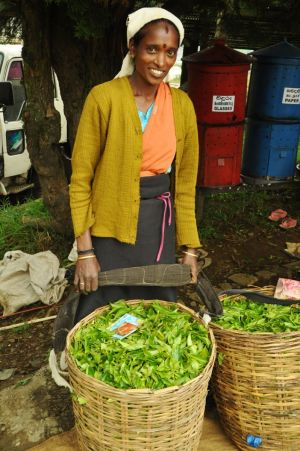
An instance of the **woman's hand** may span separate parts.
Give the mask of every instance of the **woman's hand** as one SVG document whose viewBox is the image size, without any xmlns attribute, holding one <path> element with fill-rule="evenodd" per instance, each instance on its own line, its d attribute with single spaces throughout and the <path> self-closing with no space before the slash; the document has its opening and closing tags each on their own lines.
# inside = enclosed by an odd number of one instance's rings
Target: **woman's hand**
<svg viewBox="0 0 300 451">
<path fill-rule="evenodd" d="M 85 292 L 96 291 L 98 287 L 98 275 L 101 270 L 100 265 L 94 253 L 90 231 L 89 229 L 76 238 L 77 248 L 79 255 L 76 266 L 74 281 L 75 290 L 78 292 Z"/>
<path fill-rule="evenodd" d="M 98 287 L 98 275 L 101 270 L 100 264 L 95 256 L 94 258 L 90 258 L 81 260 L 77 260 L 74 281 L 75 290 L 78 292 L 87 292 L 96 291 Z"/>
<path fill-rule="evenodd" d="M 190 266 L 191 268 L 191 274 L 192 278 L 191 283 L 197 283 L 198 269 L 198 261 L 196 251 L 193 249 L 187 249 L 186 253 L 183 253 L 183 256 L 181 262 L 182 264 L 186 264 Z"/>
</svg>

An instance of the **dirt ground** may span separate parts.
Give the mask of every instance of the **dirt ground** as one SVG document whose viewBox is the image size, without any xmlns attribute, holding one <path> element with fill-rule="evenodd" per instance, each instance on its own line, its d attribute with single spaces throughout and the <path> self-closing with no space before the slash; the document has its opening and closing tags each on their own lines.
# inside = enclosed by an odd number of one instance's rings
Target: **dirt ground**
<svg viewBox="0 0 300 451">
<path fill-rule="evenodd" d="M 243 211 L 233 204 L 230 220 L 226 216 L 222 223 L 222 214 L 215 218 L 219 225 L 218 232 L 213 236 L 207 236 L 203 238 L 203 245 L 208 254 L 206 262 L 207 266 L 204 271 L 218 291 L 229 288 L 243 288 L 249 284 L 260 286 L 275 285 L 279 277 L 291 278 L 300 280 L 300 260 L 293 258 L 285 253 L 286 242 L 300 242 L 300 187 L 291 194 L 277 193 L 272 202 L 254 216 L 249 210 Z M 13 329 L 0 331 L 0 369 L 13 369 L 13 375 L 6 380 L 1 380 L 1 390 L 11 387 L 15 388 L 16 397 L 19 389 L 27 385 L 39 369 L 47 365 L 49 352 L 52 347 L 52 332 L 53 320 L 31 325 L 26 324 Z M 31 308 L 41 308 L 36 310 L 1 319 L 0 328 L 15 323 L 26 322 L 33 319 L 56 315 L 61 303 L 48 308 L 39 303 L 32 305 Z M 267 213 L 277 208 L 284 208 L 293 217 L 298 219 L 298 224 L 294 229 L 282 230 L 277 223 L 271 224 L 267 217 Z M 199 306 L 197 297 L 192 293 L 191 286 L 180 292 L 180 296 L 188 305 L 197 310 Z M 73 422 L 72 415 L 68 413 L 71 405 L 65 402 L 64 407 L 67 411 L 62 416 L 61 432 L 71 429 Z M 54 396 L 48 410 L 55 417 L 61 416 L 62 407 L 61 398 Z M 45 392 L 36 393 L 37 403 L 44 403 Z M 4 450 L 22 449 L 11 445 Z M 53 433 L 50 428 L 45 437 L 50 437 Z M 0 428 L 5 436 L 5 426 L 0 424 Z M 213 208 L 218 212 L 217 203 Z M 209 208 L 210 199 L 207 203 Z"/>
<path fill-rule="evenodd" d="M 276 285 L 278 277 L 291 278 L 298 280 L 300 264 L 299 260 L 294 259 L 285 253 L 286 242 L 299 242 L 300 238 L 299 225 L 295 229 L 283 230 L 279 228 L 271 230 L 264 230 L 259 226 L 253 226 L 251 230 L 245 232 L 240 236 L 224 231 L 224 239 L 217 244 L 212 240 L 208 241 L 205 247 L 212 259 L 212 263 L 205 271 L 207 275 L 213 283 L 215 287 L 221 287 L 230 281 L 229 277 L 233 274 L 238 273 L 243 273 L 256 276 L 258 280 L 254 283 L 259 286 Z"/>
</svg>

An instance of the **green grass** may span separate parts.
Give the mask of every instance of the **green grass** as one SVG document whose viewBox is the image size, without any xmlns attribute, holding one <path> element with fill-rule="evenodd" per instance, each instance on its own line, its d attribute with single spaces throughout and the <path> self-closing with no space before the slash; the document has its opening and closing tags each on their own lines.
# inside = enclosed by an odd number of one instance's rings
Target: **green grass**
<svg viewBox="0 0 300 451">
<path fill-rule="evenodd" d="M 13 250 L 20 250 L 27 253 L 32 254 L 46 250 L 50 250 L 56 254 L 61 261 L 65 260 L 70 250 L 71 243 L 62 236 L 58 234 L 52 229 L 50 215 L 40 198 L 35 200 L 29 200 L 25 203 L 14 206 L 9 203 L 9 200 L 3 200 L 0 209 L 0 259 L 2 259 L 5 252 Z"/>
<path fill-rule="evenodd" d="M 23 334 L 23 333 L 27 331 L 31 328 L 31 324 L 25 323 L 23 325 L 17 326 L 13 329 L 14 331 L 14 332 Z"/>
</svg>

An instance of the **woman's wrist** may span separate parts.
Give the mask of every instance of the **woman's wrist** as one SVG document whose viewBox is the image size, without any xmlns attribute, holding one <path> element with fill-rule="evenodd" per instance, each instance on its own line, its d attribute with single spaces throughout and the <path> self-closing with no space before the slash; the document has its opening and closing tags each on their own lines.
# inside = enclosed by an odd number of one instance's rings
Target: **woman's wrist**
<svg viewBox="0 0 300 451">
<path fill-rule="evenodd" d="M 78 255 L 81 255 L 94 254 L 94 250 L 91 237 L 90 231 L 88 228 L 86 231 L 76 238 L 77 250 Z"/>
<path fill-rule="evenodd" d="M 198 258 L 198 254 L 197 254 L 193 252 L 185 251 L 183 251 L 181 252 L 185 255 L 191 256 L 197 258 Z"/>
<path fill-rule="evenodd" d="M 78 256 L 77 261 L 84 260 L 92 259 L 96 258 L 95 254 L 91 254 L 87 255 L 84 255 Z"/>
<path fill-rule="evenodd" d="M 182 246 L 181 251 L 182 254 L 190 256 L 197 258 L 198 258 L 199 254 L 198 249 L 189 247 L 187 246 Z"/>
<path fill-rule="evenodd" d="M 94 255 L 94 249 L 92 246 L 91 248 L 82 250 L 78 250 L 77 252 L 79 257 L 80 256 L 89 255 Z"/>
</svg>

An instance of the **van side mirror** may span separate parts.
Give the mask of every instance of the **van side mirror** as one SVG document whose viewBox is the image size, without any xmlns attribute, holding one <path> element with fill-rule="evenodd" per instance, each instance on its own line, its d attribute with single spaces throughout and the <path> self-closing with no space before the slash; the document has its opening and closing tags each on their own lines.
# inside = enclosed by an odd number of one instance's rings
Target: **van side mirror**
<svg viewBox="0 0 300 451">
<path fill-rule="evenodd" d="M 4 106 L 10 106 L 14 105 L 14 97 L 13 93 L 12 84 L 11 82 L 0 82 L 0 106 L 6 105 Z"/>
</svg>

